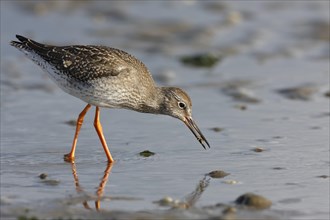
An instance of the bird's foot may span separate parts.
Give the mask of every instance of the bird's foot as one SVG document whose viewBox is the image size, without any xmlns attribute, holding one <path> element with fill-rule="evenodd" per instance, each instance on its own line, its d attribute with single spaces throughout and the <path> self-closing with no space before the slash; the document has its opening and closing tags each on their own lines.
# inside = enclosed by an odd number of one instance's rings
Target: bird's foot
<svg viewBox="0 0 330 220">
<path fill-rule="evenodd" d="M 73 158 L 75 157 L 71 155 L 73 154 L 68 153 L 70 154 L 65 154 L 64 157 L 64 161 L 68 162 L 73 163 L 75 158 Z"/>
</svg>

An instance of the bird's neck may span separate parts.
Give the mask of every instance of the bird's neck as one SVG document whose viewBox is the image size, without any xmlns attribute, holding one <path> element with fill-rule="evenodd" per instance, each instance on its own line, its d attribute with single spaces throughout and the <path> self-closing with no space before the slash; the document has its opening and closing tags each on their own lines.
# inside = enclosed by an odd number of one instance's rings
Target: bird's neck
<svg viewBox="0 0 330 220">
<path fill-rule="evenodd" d="M 156 106 L 156 110 L 157 114 L 170 115 L 171 115 L 171 109 L 169 109 L 169 105 L 168 104 L 170 99 L 172 87 L 156 87 L 157 93 L 157 94 L 155 98 L 157 104 Z"/>
<path fill-rule="evenodd" d="M 168 111 L 165 104 L 166 103 L 168 99 L 167 94 L 166 96 L 169 87 L 155 87 L 155 89 L 153 92 L 149 93 L 149 97 L 146 99 L 147 101 L 140 104 L 138 109 L 136 110 L 138 111 L 146 113 L 159 114 L 167 114 L 167 110 Z"/>
</svg>

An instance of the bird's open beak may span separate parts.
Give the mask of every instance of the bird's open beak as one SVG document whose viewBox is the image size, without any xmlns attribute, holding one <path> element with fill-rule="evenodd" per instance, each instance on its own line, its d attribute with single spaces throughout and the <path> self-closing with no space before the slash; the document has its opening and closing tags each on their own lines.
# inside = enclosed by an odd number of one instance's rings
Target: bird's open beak
<svg viewBox="0 0 330 220">
<path fill-rule="evenodd" d="M 191 117 L 185 117 L 183 121 L 192 132 L 195 136 L 199 142 L 200 142 L 204 149 L 206 149 L 205 144 L 204 146 L 204 141 L 209 148 L 210 148 L 210 146 L 206 139 L 194 121 Z"/>
</svg>

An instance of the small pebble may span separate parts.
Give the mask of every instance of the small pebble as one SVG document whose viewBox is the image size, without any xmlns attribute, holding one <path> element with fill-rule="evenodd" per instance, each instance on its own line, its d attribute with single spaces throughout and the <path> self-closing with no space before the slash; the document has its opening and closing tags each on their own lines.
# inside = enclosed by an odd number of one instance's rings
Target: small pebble
<svg viewBox="0 0 330 220">
<path fill-rule="evenodd" d="M 330 91 L 326 92 L 324 95 L 325 97 L 329 97 L 330 99 Z"/>
<path fill-rule="evenodd" d="M 179 209 L 185 209 L 189 208 L 189 204 L 185 203 L 186 202 L 182 202 L 179 200 L 175 200 L 168 196 L 167 196 L 163 198 L 158 201 L 152 202 L 158 204 L 161 206 L 165 206 Z"/>
<path fill-rule="evenodd" d="M 252 149 L 254 152 L 263 152 L 264 150 L 264 149 L 260 147 L 256 147 Z"/>
<path fill-rule="evenodd" d="M 234 108 L 238 109 L 243 111 L 247 109 L 247 106 L 245 105 L 235 105 Z"/>
<path fill-rule="evenodd" d="M 146 150 L 139 153 L 139 155 L 143 157 L 149 157 L 155 155 L 155 153 L 148 150 Z"/>
<path fill-rule="evenodd" d="M 328 116 L 330 116 L 330 112 L 324 112 L 322 113 L 321 113 L 317 115 L 313 116 L 316 118 L 330 117 Z"/>
<path fill-rule="evenodd" d="M 311 126 L 310 129 L 312 130 L 316 130 L 323 129 L 319 126 Z"/>
<path fill-rule="evenodd" d="M 210 53 L 205 53 L 207 54 L 199 54 L 188 56 L 184 56 L 180 59 L 183 64 L 192 66 L 197 67 L 212 67 L 216 64 L 221 60 L 221 57 Z"/>
<path fill-rule="evenodd" d="M 241 205 L 247 206 L 253 208 L 260 209 L 264 209 L 269 208 L 272 204 L 272 202 L 264 197 L 253 193 L 247 193 L 238 197 L 235 201 L 236 204 Z"/>
<path fill-rule="evenodd" d="M 171 206 L 174 202 L 174 201 L 171 197 L 167 196 L 163 198 L 158 201 L 153 202 L 156 203 L 160 205 L 161 206 Z"/>
<path fill-rule="evenodd" d="M 220 132 L 224 130 L 223 128 L 218 127 L 214 127 L 209 129 L 215 132 Z"/>
<path fill-rule="evenodd" d="M 321 178 L 325 178 L 323 179 L 329 178 L 329 175 L 321 175 L 316 177 Z"/>
<path fill-rule="evenodd" d="M 49 176 L 45 173 L 41 173 L 39 176 L 40 179 L 46 179 L 47 176 Z"/>
<path fill-rule="evenodd" d="M 71 120 L 65 121 L 64 123 L 71 126 L 76 126 L 77 121 L 73 119 Z"/>
<path fill-rule="evenodd" d="M 220 170 L 217 170 L 213 171 L 207 174 L 209 176 L 213 178 L 222 178 L 226 176 L 230 175 L 230 173 L 226 173 L 225 171 Z"/>
<path fill-rule="evenodd" d="M 285 183 L 285 185 L 294 186 L 299 186 L 299 184 L 298 183 L 288 182 L 289 183 Z"/>
</svg>

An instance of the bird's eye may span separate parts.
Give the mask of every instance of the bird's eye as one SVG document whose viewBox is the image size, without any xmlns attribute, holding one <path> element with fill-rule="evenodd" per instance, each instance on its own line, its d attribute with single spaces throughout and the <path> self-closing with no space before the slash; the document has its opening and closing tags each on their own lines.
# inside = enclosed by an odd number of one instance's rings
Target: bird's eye
<svg viewBox="0 0 330 220">
<path fill-rule="evenodd" d="M 180 109 L 185 109 L 186 108 L 186 104 L 183 102 L 178 102 L 178 105 Z"/>
</svg>

